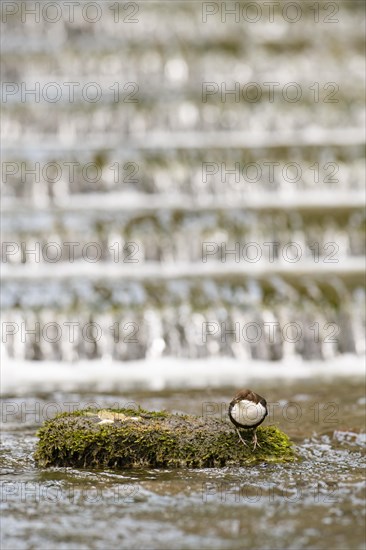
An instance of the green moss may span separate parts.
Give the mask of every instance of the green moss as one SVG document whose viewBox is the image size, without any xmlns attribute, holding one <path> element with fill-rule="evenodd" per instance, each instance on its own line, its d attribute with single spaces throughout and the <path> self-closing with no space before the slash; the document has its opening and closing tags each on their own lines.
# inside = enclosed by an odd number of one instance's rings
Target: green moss
<svg viewBox="0 0 366 550">
<path fill-rule="evenodd" d="M 229 423 L 218 419 L 172 414 L 165 411 L 159 412 L 152 412 L 141 409 L 118 409 L 101 411 L 78 411 L 60 414 L 54 419 L 46 422 L 38 432 L 39 439 L 35 455 L 38 464 L 43 467 L 52 466 L 64 466 L 98 468 L 116 468 L 151 467 L 158 468 L 169 467 L 176 468 L 181 467 L 200 468 L 249 465 L 260 461 L 271 462 L 284 462 L 296 460 L 295 454 L 289 438 L 275 426 L 259 427 L 257 431 L 259 447 L 252 451 L 252 431 L 242 430 L 242 437 L 249 443 L 247 448 L 239 441 L 237 433 Z"/>
</svg>

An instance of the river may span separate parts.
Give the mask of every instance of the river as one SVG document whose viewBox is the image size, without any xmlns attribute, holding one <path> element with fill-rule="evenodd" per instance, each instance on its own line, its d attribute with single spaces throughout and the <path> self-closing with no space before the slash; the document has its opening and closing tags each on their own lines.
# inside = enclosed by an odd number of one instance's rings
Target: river
<svg viewBox="0 0 366 550">
<path fill-rule="evenodd" d="M 364 409 L 366 401 L 362 378 L 354 375 L 286 381 L 282 379 L 252 379 L 251 387 L 267 397 L 270 413 L 266 423 L 276 424 L 289 434 L 297 448 L 299 459 L 296 463 L 283 465 L 261 464 L 245 468 L 158 470 L 142 469 L 119 471 L 76 470 L 71 468 L 38 468 L 33 459 L 37 427 L 60 411 L 93 406 L 107 407 L 139 404 L 146 408 L 225 417 L 228 403 L 237 388 L 168 389 L 103 393 L 89 392 L 41 392 L 30 395 L 5 395 L 3 401 L 2 465 L 1 498 L 3 522 L 2 535 L 4 549 L 97 549 L 110 548 L 133 549 L 240 549 L 244 548 L 267 549 L 364 549 L 364 452 L 366 440 L 364 432 Z"/>
</svg>

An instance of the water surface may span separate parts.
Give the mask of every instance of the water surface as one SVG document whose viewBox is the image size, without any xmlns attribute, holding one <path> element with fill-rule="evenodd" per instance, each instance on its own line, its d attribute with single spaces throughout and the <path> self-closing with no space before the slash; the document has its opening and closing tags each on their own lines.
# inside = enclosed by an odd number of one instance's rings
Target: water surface
<svg viewBox="0 0 366 550">
<path fill-rule="evenodd" d="M 245 468 L 161 470 L 140 469 L 121 471 L 76 470 L 69 468 L 38 468 L 32 459 L 36 441 L 35 431 L 42 421 L 58 412 L 95 403 L 101 406 L 140 404 L 147 408 L 162 409 L 199 414 L 226 415 L 226 408 L 235 388 L 180 391 L 167 390 L 112 394 L 52 392 L 29 396 L 7 395 L 3 400 L 2 501 L 3 516 L 2 549 L 95 549 L 110 548 L 135 549 L 258 548 L 364 549 L 364 406 L 366 401 L 361 380 L 340 378 L 330 382 L 319 380 L 286 383 L 258 381 L 255 388 L 268 398 L 271 412 L 266 422 L 275 423 L 287 432 L 295 442 L 300 459 L 296 464 L 276 465 L 262 464 Z"/>
</svg>

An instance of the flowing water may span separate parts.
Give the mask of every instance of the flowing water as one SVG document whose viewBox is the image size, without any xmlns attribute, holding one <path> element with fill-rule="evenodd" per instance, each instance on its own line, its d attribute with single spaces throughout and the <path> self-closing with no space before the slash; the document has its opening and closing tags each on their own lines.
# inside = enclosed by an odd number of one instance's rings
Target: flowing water
<svg viewBox="0 0 366 550">
<path fill-rule="evenodd" d="M 72 22 L 65 11 L 51 23 L 51 13 L 34 22 L 34 16 L 10 15 L 4 29 L 3 52 L 4 101 L 2 116 L 3 153 L 2 203 L 2 302 L 6 335 L 2 340 L 5 355 L 16 360 L 67 361 L 110 357 L 121 361 L 167 356 L 192 358 L 225 356 L 259 360 L 283 360 L 295 354 L 306 359 L 332 358 L 344 353 L 364 354 L 364 213 L 362 209 L 364 169 L 363 3 L 354 0 L 340 3 L 279 3 L 270 19 L 267 4 L 233 3 L 239 15 L 207 15 L 226 4 L 172 1 L 119 3 L 100 2 L 101 18 L 90 24 L 83 10 L 76 9 Z M 269 322 L 280 328 L 271 340 L 260 336 Z M 297 323 L 298 337 L 280 335 L 288 324 Z M 224 331 L 239 330 L 240 338 L 221 338 Z M 256 323 L 257 334 L 247 334 L 247 324 Z M 210 337 L 205 339 L 201 331 L 209 326 Z M 256 8 L 261 17 L 252 24 Z M 297 12 L 300 21 L 290 23 Z"/>
<path fill-rule="evenodd" d="M 88 9 L 78 2 L 72 18 L 66 2 L 53 3 L 38 16 L 22 13 L 27 2 L 10 2 L 20 8 L 3 16 L 2 51 L 3 94 L 2 117 L 2 342 L 2 548 L 7 549 L 215 549 L 364 549 L 364 451 L 365 257 L 363 196 L 365 139 L 364 4 L 355 0 L 336 2 L 275 2 L 272 19 L 269 3 L 175 1 L 109 2 L 101 0 Z M 96 405 L 104 407 L 137 403 L 148 408 L 224 417 L 233 392 L 246 385 L 266 396 L 271 405 L 268 422 L 281 426 L 295 442 L 300 461 L 285 465 L 259 465 L 244 469 L 95 471 L 60 468 L 40 469 L 34 464 L 35 432 L 42 422 L 62 411 Z M 101 17 L 92 23 L 93 9 L 101 10 Z"/>
<path fill-rule="evenodd" d="M 296 446 L 300 461 L 293 464 L 281 465 L 262 464 L 246 468 L 159 470 L 140 469 L 127 471 L 74 470 L 70 468 L 37 468 L 32 457 L 36 442 L 35 429 L 46 419 L 63 410 L 99 405 L 103 407 L 139 404 L 147 408 L 225 417 L 234 388 L 116 393 L 42 393 L 31 396 L 7 396 L 3 403 L 3 465 L 2 469 L 3 549 L 60 548 L 71 549 L 134 548 L 138 549 L 255 548 L 364 549 L 365 495 L 364 465 L 365 435 L 362 431 L 364 427 L 364 408 L 366 400 L 362 379 L 339 378 L 332 381 L 310 380 L 299 382 L 253 381 L 252 385 L 268 398 L 270 414 L 266 422 L 278 425 L 290 435 Z"/>
</svg>

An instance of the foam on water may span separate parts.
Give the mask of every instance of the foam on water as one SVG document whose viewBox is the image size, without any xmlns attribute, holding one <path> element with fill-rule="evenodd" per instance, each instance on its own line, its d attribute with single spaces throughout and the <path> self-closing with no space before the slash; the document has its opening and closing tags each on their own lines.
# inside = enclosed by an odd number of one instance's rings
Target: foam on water
<svg viewBox="0 0 366 550">
<path fill-rule="evenodd" d="M 85 391 L 108 392 L 128 391 L 137 389 L 157 391 L 165 389 L 190 389 L 229 386 L 244 386 L 255 380 L 309 380 L 323 378 L 362 376 L 364 372 L 364 357 L 345 354 L 329 361 L 304 361 L 297 357 L 278 362 L 262 361 L 239 361 L 235 359 L 222 357 L 198 360 L 185 360 L 168 357 L 164 358 L 136 361 L 130 361 L 126 363 L 110 361 L 81 361 L 76 363 L 44 361 L 37 362 L 9 360 L 3 361 L 2 376 L 2 394 L 23 395 L 34 392 L 69 391 Z"/>
</svg>

